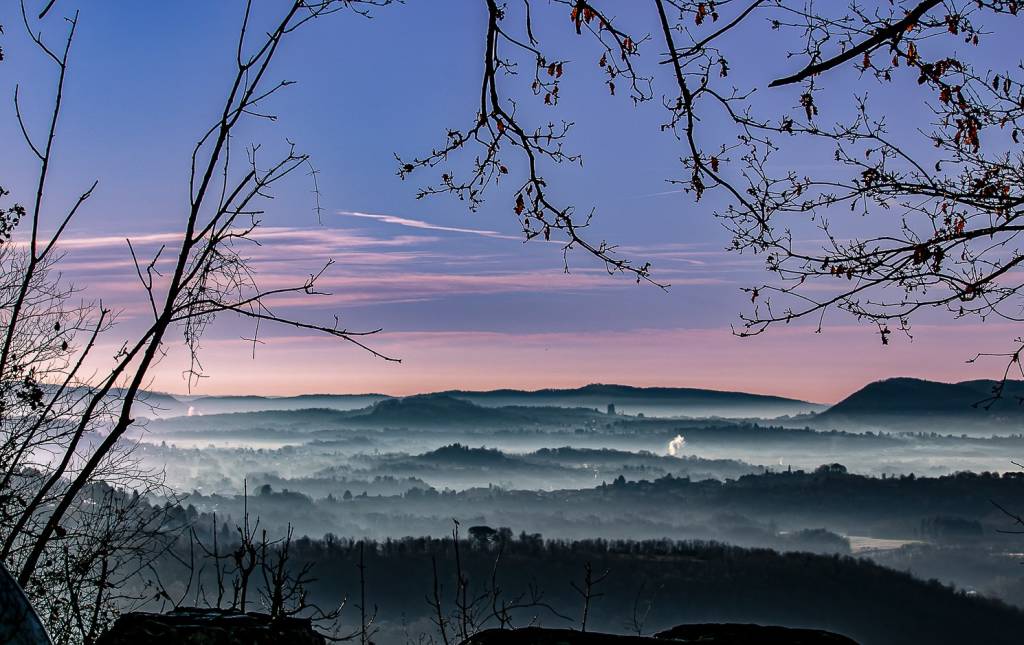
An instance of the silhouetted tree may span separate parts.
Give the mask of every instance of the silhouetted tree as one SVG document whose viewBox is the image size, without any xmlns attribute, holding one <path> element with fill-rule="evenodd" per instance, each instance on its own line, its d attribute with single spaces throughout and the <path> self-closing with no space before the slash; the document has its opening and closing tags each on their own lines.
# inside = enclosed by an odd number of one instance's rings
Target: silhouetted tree
<svg viewBox="0 0 1024 645">
<path fill-rule="evenodd" d="M 256 25 L 250 1 L 241 13 L 234 66 L 214 121 L 192 148 L 188 201 L 182 205 L 180 237 L 148 258 L 141 258 L 129 239 L 125 242 L 152 314 L 137 336 L 122 339 L 111 368 L 97 372 L 89 360 L 99 339 L 111 333 L 112 310 L 101 303 L 76 303 L 78 290 L 60 276 L 63 234 L 98 185 L 94 182 L 63 211 L 56 211 L 49 181 L 64 101 L 79 14 L 61 17 L 62 6 L 24 1 L 20 5 L 24 30 L 55 72 L 55 89 L 49 110 L 24 110 L 17 88 L 14 95 L 15 116 L 37 170 L 29 204 L 5 203 L 0 210 L 0 547 L 0 558 L 29 594 L 55 639 L 62 641 L 90 640 L 104 627 L 124 576 L 144 565 L 154 546 L 149 540 L 168 528 L 162 514 L 138 503 L 159 483 L 134 463 L 125 434 L 133 425 L 153 369 L 178 331 L 191 357 L 187 372 L 190 385 L 201 376 L 200 345 L 205 332 L 218 315 L 234 314 L 255 323 L 254 344 L 262 324 L 280 324 L 337 338 L 391 361 L 364 344 L 365 332 L 309 322 L 276 313 L 268 299 L 285 294 L 317 295 L 317 284 L 330 262 L 293 286 L 262 289 L 240 245 L 258 239 L 262 202 L 278 182 L 311 163 L 290 141 L 276 157 L 254 143 L 239 154 L 233 150 L 239 125 L 251 119 L 274 119 L 264 105 L 291 81 L 270 81 L 271 64 L 284 41 L 309 21 L 350 8 L 363 14 L 370 6 L 390 4 L 390 0 L 291 0 L 273 23 Z M 47 32 L 63 29 L 60 47 L 52 46 Z M 172 257 L 170 272 L 156 269 L 165 252 Z M 47 114 L 41 134 L 29 114 Z M 121 492 L 120 487 L 137 488 L 137 494 Z M 43 4 L 37 14 L 28 4 Z"/>
</svg>

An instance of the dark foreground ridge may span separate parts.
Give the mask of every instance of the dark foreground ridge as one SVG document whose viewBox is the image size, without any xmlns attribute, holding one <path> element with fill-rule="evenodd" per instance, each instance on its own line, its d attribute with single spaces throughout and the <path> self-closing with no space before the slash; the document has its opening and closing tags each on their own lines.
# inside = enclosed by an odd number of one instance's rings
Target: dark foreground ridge
<svg viewBox="0 0 1024 645">
<path fill-rule="evenodd" d="M 315 631 L 308 619 L 296 618 L 273 619 L 267 614 L 196 608 L 180 608 L 165 614 L 141 612 L 122 615 L 98 641 L 97 645 L 125 645 L 139 643 L 150 645 L 284 645 L 326 645 L 326 639 Z M 463 645 L 656 645 L 668 641 L 676 643 L 700 643 L 704 645 L 858 645 L 849 638 L 826 631 L 746 624 L 726 624 L 709 623 L 681 625 L 649 637 L 533 627 L 518 629 L 489 629 L 474 635 L 465 641 Z"/>
<path fill-rule="evenodd" d="M 124 614 L 117 619 L 112 628 L 98 639 L 97 645 L 302 645 L 326 645 L 326 639 L 314 630 L 309 619 L 294 617 L 273 619 L 267 614 L 249 612 L 243 613 L 226 610 L 195 608 L 179 608 L 165 614 L 142 612 Z"/>
<path fill-rule="evenodd" d="M 681 625 L 656 634 L 656 638 L 667 639 L 688 643 L 701 643 L 707 645 L 857 645 L 855 641 L 847 637 L 824 630 L 791 628 L 776 626 L 765 626 L 750 624 L 721 624 L 712 623 Z"/>
<path fill-rule="evenodd" d="M 7 645 L 49 645 L 49 640 L 35 612 L 19 586 L 0 562 L 0 643 Z"/>
<path fill-rule="evenodd" d="M 699 643 L 703 645 L 857 645 L 855 641 L 843 636 L 826 631 L 746 624 L 727 624 L 708 623 L 681 625 L 649 637 L 582 632 L 564 629 L 547 629 L 534 627 L 508 630 L 493 629 L 484 631 L 468 639 L 464 645 L 658 645 L 670 641 L 674 643 Z"/>
</svg>

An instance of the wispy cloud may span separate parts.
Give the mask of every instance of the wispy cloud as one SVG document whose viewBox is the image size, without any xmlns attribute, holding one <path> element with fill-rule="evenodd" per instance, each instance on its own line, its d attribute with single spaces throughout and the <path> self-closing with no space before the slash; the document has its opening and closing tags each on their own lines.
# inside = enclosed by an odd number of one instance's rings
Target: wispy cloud
<svg viewBox="0 0 1024 645">
<path fill-rule="evenodd" d="M 480 249 L 467 254 L 465 244 L 431 232 L 469 234 L 496 241 L 489 246 L 504 246 L 503 239 L 514 239 L 494 231 L 442 226 L 403 217 L 351 212 L 351 216 L 375 220 L 401 229 L 354 230 L 338 226 L 308 227 L 260 227 L 255 236 L 262 244 L 238 248 L 251 259 L 261 289 L 278 289 L 296 286 L 330 259 L 336 262 L 317 284 L 330 295 L 316 297 L 292 294 L 272 298 L 275 306 L 320 308 L 434 301 L 455 297 L 521 293 L 575 293 L 634 285 L 611 279 L 604 271 L 580 269 L 566 276 L 560 269 L 539 269 L 532 259 L 520 257 L 518 250 Z M 127 231 L 124 235 L 70 236 L 62 242 L 69 254 L 61 265 L 75 281 L 82 281 L 91 293 L 126 307 L 126 318 L 143 312 L 134 308 L 134 295 L 141 290 L 126 240 L 130 239 L 142 262 L 152 257 L 160 246 L 180 241 L 180 235 L 168 232 L 136 234 Z M 168 270 L 174 261 L 174 252 L 164 254 L 157 266 Z M 679 276 L 684 283 L 691 278 L 696 285 L 712 283 L 706 277 Z M 402 229 L 415 229 L 423 233 L 407 234 Z"/>
<path fill-rule="evenodd" d="M 324 275 L 318 284 L 328 295 L 309 297 L 304 294 L 281 296 L 272 300 L 275 306 L 322 308 L 334 305 L 372 305 L 399 302 L 435 300 L 457 296 L 473 295 L 488 296 L 516 293 L 563 293 L 613 289 L 617 287 L 634 288 L 632 283 L 610 281 L 609 276 L 590 272 L 573 273 L 553 279 L 551 271 L 526 270 L 483 274 L 401 271 L 389 271 L 370 275 L 358 272 L 332 272 Z M 296 284 L 295 275 L 287 272 L 261 275 L 261 284 L 266 288 L 278 288 Z"/>
<path fill-rule="evenodd" d="M 308 228 L 261 226 L 254 235 L 258 240 L 274 241 L 279 243 L 294 242 L 299 244 L 318 243 L 324 248 L 349 249 L 363 247 L 382 247 L 409 246 L 437 241 L 437 237 L 407 235 L 399 236 L 376 236 L 363 233 L 357 233 L 346 229 L 328 226 Z"/>
<path fill-rule="evenodd" d="M 346 216 L 376 220 L 389 224 L 418 229 L 477 235 L 492 238 L 513 240 L 520 241 L 520 237 L 507 235 L 493 230 L 445 226 L 430 223 L 425 221 L 386 214 L 377 214 L 354 211 L 348 211 L 342 210 L 337 213 Z"/>
<path fill-rule="evenodd" d="M 67 249 L 100 249 L 120 247 L 127 249 L 126 237 L 130 237 L 133 244 L 165 244 L 180 241 L 181 233 L 165 233 L 152 233 L 123 236 L 106 235 L 102 236 L 62 236 L 58 242 L 58 248 Z M 24 246 L 27 242 L 19 239 L 18 244 Z"/>
<path fill-rule="evenodd" d="M 385 247 L 410 246 L 438 241 L 436 237 L 411 235 L 397 236 L 375 236 L 333 227 L 285 227 L 261 226 L 252 237 L 260 242 L 273 242 L 282 247 L 290 242 L 297 249 L 308 249 L 311 244 L 318 250 L 336 249 L 341 250 L 368 247 Z M 154 233 L 129 233 L 122 235 L 78 236 L 70 235 L 61 238 L 57 246 L 66 250 L 82 250 L 127 249 L 127 240 L 137 247 L 158 246 L 162 244 L 173 245 L 181 241 L 181 232 L 158 232 Z M 24 240 L 18 243 L 24 245 Z"/>
</svg>

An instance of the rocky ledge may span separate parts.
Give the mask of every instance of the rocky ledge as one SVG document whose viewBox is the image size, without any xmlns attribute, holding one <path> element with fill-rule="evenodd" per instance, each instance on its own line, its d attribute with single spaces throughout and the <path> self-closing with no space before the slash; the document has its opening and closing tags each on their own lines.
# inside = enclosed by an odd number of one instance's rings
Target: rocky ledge
<svg viewBox="0 0 1024 645">
<path fill-rule="evenodd" d="M 114 625 L 98 640 L 97 645 L 325 645 L 327 640 L 314 630 L 309 619 L 297 618 L 272 619 L 268 614 L 234 612 L 226 610 L 187 608 L 180 608 L 164 614 L 140 612 L 125 614 L 118 618 Z"/>
<path fill-rule="evenodd" d="M 296 618 L 274 619 L 265 614 L 193 608 L 180 608 L 165 614 L 136 612 L 121 616 L 109 631 L 100 638 L 97 645 L 283 645 L 326 645 L 326 639 L 314 630 L 309 619 Z M 668 645 L 672 643 L 698 643 L 702 645 L 858 645 L 852 639 L 828 631 L 745 624 L 722 624 L 708 623 L 681 625 L 648 637 L 532 627 L 519 629 L 492 629 L 483 631 L 467 639 L 462 645 Z"/>
<path fill-rule="evenodd" d="M 486 630 L 468 639 L 464 645 L 667 645 L 671 643 L 698 643 L 702 645 L 858 645 L 852 639 L 828 631 L 745 624 L 723 624 L 708 623 L 681 625 L 648 637 L 584 632 L 560 629 L 528 628 L 505 630 Z"/>
</svg>

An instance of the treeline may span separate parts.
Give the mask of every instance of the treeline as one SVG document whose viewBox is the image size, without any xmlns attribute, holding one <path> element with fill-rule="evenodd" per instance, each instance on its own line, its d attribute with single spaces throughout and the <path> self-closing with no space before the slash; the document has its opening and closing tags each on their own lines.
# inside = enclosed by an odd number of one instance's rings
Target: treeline
<svg viewBox="0 0 1024 645">
<path fill-rule="evenodd" d="M 329 531 L 363 537 L 446 534 L 452 517 L 466 523 L 511 526 L 533 532 L 542 531 L 551 537 L 584 538 L 591 536 L 634 538 L 716 539 L 740 545 L 821 552 L 847 552 L 847 545 L 813 539 L 804 529 L 827 529 L 834 534 L 900 539 L 919 539 L 949 543 L 985 543 L 1013 548 L 1017 537 L 1001 532 L 1012 527 L 1012 520 L 991 502 L 995 501 L 1011 511 L 1024 496 L 1024 474 L 964 473 L 939 477 L 870 477 L 847 473 L 837 464 L 813 471 L 785 471 L 743 476 L 727 481 L 670 476 L 629 482 L 623 475 L 589 488 L 547 491 L 511 490 L 494 486 L 457 491 L 397 480 L 388 489 L 347 481 L 333 493 L 316 498 L 288 488 L 295 482 L 255 478 L 261 485 L 250 488 L 249 509 L 262 516 L 266 526 L 279 530 L 291 522 L 300 534 L 321 535 Z M 200 512 L 216 510 L 223 515 L 241 516 L 243 496 L 196 494 L 187 499 Z M 409 490 L 396 492 L 405 483 Z"/>
<path fill-rule="evenodd" d="M 794 470 L 742 476 L 735 480 L 721 481 L 714 480 L 692 481 L 686 478 L 668 476 L 652 481 L 629 482 L 622 478 L 599 487 L 597 493 L 612 497 L 661 497 L 660 503 L 693 501 L 702 504 L 724 504 L 731 508 L 759 510 L 763 513 L 778 512 L 809 514 L 819 518 L 837 517 L 854 518 L 865 516 L 875 519 L 887 516 L 903 517 L 935 514 L 956 514 L 974 518 L 1006 518 L 991 501 L 1011 507 L 1024 497 L 1024 473 L 963 472 L 937 477 L 917 477 L 913 474 L 876 477 L 848 473 L 840 464 L 830 464 L 809 472 Z"/>
<path fill-rule="evenodd" d="M 376 608 L 377 642 L 399 642 L 425 634 L 437 638 L 438 615 L 453 630 L 459 623 L 459 613 L 468 607 L 473 626 L 521 625 L 535 621 L 547 626 L 580 627 L 587 588 L 590 596 L 588 630 L 647 633 L 686 622 L 746 622 L 824 628 L 848 635 L 867 645 L 922 643 L 1016 643 L 1024 629 L 1024 614 L 1018 609 L 854 558 L 738 548 L 715 543 L 662 540 L 544 540 L 542 536 L 481 527 L 462 527 L 461 535 L 473 535 L 467 539 L 406 538 L 364 542 L 329 535 L 322 539 L 299 538 L 290 543 L 290 567 L 309 568 L 316 580 L 309 585 L 310 598 L 322 605 L 340 601 L 365 585 L 365 604 Z M 218 525 L 222 548 L 231 549 L 231 526 Z M 355 607 L 348 607 L 342 618 L 358 624 Z M 173 578 L 173 566 L 166 564 L 160 574 L 165 582 Z M 213 526 L 210 517 L 199 517 L 195 526 Z M 501 607 L 513 607 L 499 620 Z M 593 587 L 585 587 L 588 570 Z"/>
</svg>

